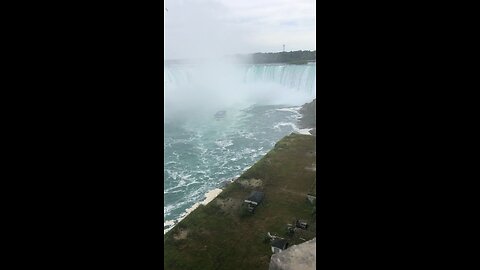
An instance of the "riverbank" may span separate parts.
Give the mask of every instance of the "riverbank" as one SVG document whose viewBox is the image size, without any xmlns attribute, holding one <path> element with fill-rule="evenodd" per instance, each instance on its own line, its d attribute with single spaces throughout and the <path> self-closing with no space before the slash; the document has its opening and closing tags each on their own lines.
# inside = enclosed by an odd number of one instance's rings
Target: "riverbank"
<svg viewBox="0 0 480 270">
<path fill-rule="evenodd" d="M 173 229 L 176 224 L 177 224 L 196 209 L 201 205 L 206 205 L 209 203 L 219 195 L 223 190 L 219 188 L 218 188 L 211 190 L 205 194 L 205 199 L 201 202 L 196 203 L 191 207 L 185 210 L 185 211 L 178 219 L 174 220 L 168 220 L 164 222 L 164 235 L 165 234 L 172 229 Z M 167 228 L 166 230 L 165 228 L 166 226 Z"/>
<path fill-rule="evenodd" d="M 316 236 L 316 228 L 315 207 L 307 200 L 307 194 L 315 194 L 316 170 L 312 169 L 316 163 L 316 152 L 315 137 L 310 135 L 292 134 L 280 140 L 272 150 L 245 172 L 235 181 L 229 184 L 216 197 L 210 196 L 212 202 L 204 204 L 198 204 L 196 209 L 185 217 L 170 231 L 164 235 L 165 250 L 164 255 L 164 269 L 268 269 L 272 253 L 269 242 L 264 240 L 268 232 L 288 238 L 290 245 L 299 244 Z M 253 215 L 247 212 L 242 205 L 244 199 L 254 190 L 259 190 L 265 193 L 265 198 Z M 289 237 L 286 233 L 286 224 L 290 224 L 297 219 L 307 220 L 310 228 L 299 237 Z"/>
<path fill-rule="evenodd" d="M 316 136 L 316 99 L 313 100 L 313 101 L 302 106 L 302 107 L 299 112 L 302 116 L 299 120 L 299 127 L 303 129 L 307 128 L 311 128 L 310 133 L 315 136 Z"/>
</svg>

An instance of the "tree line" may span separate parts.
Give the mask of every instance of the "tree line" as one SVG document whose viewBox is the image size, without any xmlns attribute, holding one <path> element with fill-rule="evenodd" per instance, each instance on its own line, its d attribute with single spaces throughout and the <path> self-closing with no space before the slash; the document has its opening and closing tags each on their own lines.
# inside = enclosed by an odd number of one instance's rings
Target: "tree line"
<svg viewBox="0 0 480 270">
<path fill-rule="evenodd" d="M 272 53 L 256 53 L 248 55 L 237 55 L 237 57 L 245 61 L 258 64 L 277 63 L 282 63 L 303 64 L 312 61 L 316 61 L 316 51 L 308 51 L 304 50 L 304 51 L 299 50 L 299 51 L 282 52 Z"/>
<path fill-rule="evenodd" d="M 271 53 L 273 52 L 265 53 L 261 53 L 247 54 L 241 55 L 241 54 L 226 56 L 224 57 L 231 58 L 235 58 L 245 63 L 263 64 L 276 63 L 301 64 L 306 64 L 307 62 L 316 61 L 316 50 L 312 51 L 302 50 L 297 51 L 281 52 Z M 201 59 L 193 60 L 181 59 L 176 60 L 166 60 L 165 63 L 175 63 L 190 62 L 201 61 Z"/>
</svg>

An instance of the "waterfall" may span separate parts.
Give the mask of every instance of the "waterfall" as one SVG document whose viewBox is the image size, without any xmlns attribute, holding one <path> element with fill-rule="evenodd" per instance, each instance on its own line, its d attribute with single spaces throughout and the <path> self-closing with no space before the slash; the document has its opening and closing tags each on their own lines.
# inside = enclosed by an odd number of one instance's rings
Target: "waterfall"
<svg viewBox="0 0 480 270">
<path fill-rule="evenodd" d="M 315 97 L 316 95 L 316 63 L 310 63 L 303 65 L 273 64 L 260 64 L 243 66 L 237 70 L 236 76 L 230 76 L 229 79 L 236 80 L 231 83 L 242 83 L 246 84 L 255 83 L 275 83 L 295 91 L 303 92 Z M 172 65 L 174 66 L 165 66 L 164 73 L 164 84 L 165 88 L 174 88 L 194 83 L 194 81 L 199 81 L 205 78 L 205 73 L 197 74 L 194 66 Z M 223 71 L 220 67 L 218 73 L 223 75 L 217 79 L 224 79 Z"/>
<path fill-rule="evenodd" d="M 256 82 L 274 82 L 291 89 L 298 91 L 306 92 L 311 95 L 315 95 L 316 85 L 316 65 L 314 64 L 302 65 L 254 65 L 247 68 L 244 81 L 247 83 Z"/>
</svg>

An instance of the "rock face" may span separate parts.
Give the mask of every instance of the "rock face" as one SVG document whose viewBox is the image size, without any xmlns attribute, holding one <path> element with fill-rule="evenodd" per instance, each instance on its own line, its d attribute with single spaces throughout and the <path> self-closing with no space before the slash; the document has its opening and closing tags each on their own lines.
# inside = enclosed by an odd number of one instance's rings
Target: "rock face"
<svg viewBox="0 0 480 270">
<path fill-rule="evenodd" d="M 312 239 L 299 245 L 292 246 L 284 251 L 276 254 L 273 254 L 270 261 L 269 270 L 311 270 L 316 269 L 316 238 Z"/>
<path fill-rule="evenodd" d="M 300 112 L 302 116 L 300 119 L 299 126 L 302 128 L 311 128 L 310 134 L 316 136 L 316 100 L 315 98 L 312 102 L 304 104 L 300 110 Z"/>
</svg>

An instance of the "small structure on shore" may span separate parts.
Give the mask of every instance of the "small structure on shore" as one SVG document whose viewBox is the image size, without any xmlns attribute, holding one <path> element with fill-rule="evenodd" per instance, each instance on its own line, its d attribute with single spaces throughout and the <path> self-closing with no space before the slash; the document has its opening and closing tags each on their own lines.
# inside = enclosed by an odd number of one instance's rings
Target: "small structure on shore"
<svg viewBox="0 0 480 270">
<path fill-rule="evenodd" d="M 287 240 L 282 238 L 277 238 L 273 240 L 272 239 L 271 245 L 271 249 L 274 254 L 278 253 L 288 248 L 288 244 L 289 245 Z"/>
<path fill-rule="evenodd" d="M 244 203 L 246 203 L 248 208 L 248 211 L 252 213 L 254 212 L 256 207 L 261 203 L 264 197 L 264 193 L 259 191 L 253 191 L 248 198 L 244 200 Z"/>
<path fill-rule="evenodd" d="M 291 224 L 287 224 L 286 229 L 286 233 L 289 235 L 293 235 L 295 231 L 295 226 L 294 226 Z"/>
<path fill-rule="evenodd" d="M 303 229 L 307 229 L 308 225 L 309 224 L 305 221 L 301 220 L 297 220 L 296 223 L 296 227 L 299 228 Z"/>
</svg>

